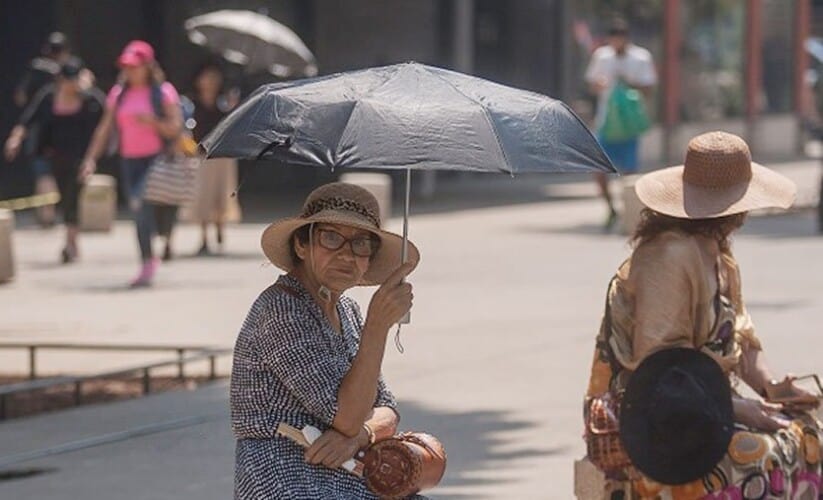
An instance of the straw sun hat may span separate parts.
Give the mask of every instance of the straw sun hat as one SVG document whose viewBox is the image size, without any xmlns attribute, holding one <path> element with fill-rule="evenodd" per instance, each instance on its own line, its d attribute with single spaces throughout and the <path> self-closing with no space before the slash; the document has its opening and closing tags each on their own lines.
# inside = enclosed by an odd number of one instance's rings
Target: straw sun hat
<svg viewBox="0 0 823 500">
<path fill-rule="evenodd" d="M 292 255 L 292 236 L 298 228 L 314 223 L 340 224 L 369 231 L 380 239 L 380 247 L 373 257 L 360 285 L 369 286 L 383 283 L 401 264 L 402 238 L 396 234 L 382 230 L 381 225 L 379 206 L 374 196 L 363 188 L 352 184 L 340 183 L 330 183 L 317 188 L 309 194 L 305 201 L 302 212 L 299 216 L 280 220 L 269 225 L 262 234 L 261 243 L 264 253 L 274 265 L 287 272 L 291 271 L 295 265 Z M 408 247 L 408 260 L 416 265 L 419 260 L 419 251 L 410 241 Z"/>
<path fill-rule="evenodd" d="M 635 188 L 640 201 L 646 206 L 657 212 L 678 218 L 705 219 L 721 217 L 763 208 L 776 207 L 785 209 L 791 206 L 795 198 L 796 188 L 793 182 L 784 176 L 751 161 L 750 150 L 745 141 L 738 136 L 724 132 L 716 131 L 697 136 L 689 142 L 684 165 L 664 169 L 644 175 L 637 182 Z"/>
</svg>

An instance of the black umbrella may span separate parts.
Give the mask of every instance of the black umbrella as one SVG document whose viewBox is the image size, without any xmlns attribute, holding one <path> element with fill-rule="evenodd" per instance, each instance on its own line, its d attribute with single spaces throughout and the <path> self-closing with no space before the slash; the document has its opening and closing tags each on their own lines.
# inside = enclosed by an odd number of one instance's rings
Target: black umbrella
<svg viewBox="0 0 823 500">
<path fill-rule="evenodd" d="M 616 171 L 584 124 L 563 102 L 538 94 L 508 87 L 456 72 L 414 63 L 407 63 L 261 86 L 228 116 L 205 138 L 202 145 L 209 157 L 264 158 L 311 166 L 393 169 L 422 169 L 517 173 L 534 172 L 555 173 L 559 172 Z"/>
<path fill-rule="evenodd" d="M 407 171 L 404 237 L 407 237 L 411 169 L 516 173 L 535 172 L 616 172 L 611 163 L 583 122 L 562 102 L 542 95 L 505 86 L 460 73 L 415 63 L 407 63 L 262 86 L 216 126 L 201 144 L 208 157 L 273 159 L 295 164 L 332 168 L 403 169 Z"/>
</svg>

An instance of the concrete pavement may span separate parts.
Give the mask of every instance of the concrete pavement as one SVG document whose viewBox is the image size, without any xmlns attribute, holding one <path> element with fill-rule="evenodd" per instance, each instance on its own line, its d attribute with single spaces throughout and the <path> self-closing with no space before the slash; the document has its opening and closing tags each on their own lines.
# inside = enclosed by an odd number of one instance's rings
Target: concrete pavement
<svg viewBox="0 0 823 500">
<path fill-rule="evenodd" d="M 412 324 L 402 330 L 405 355 L 388 349 L 384 374 L 401 401 L 402 428 L 433 432 L 444 441 L 451 461 L 443 484 L 430 494 L 435 498 L 564 499 L 572 497 L 572 460 L 582 455 L 580 408 L 606 283 L 629 250 L 624 238 L 599 231 L 604 209 L 591 198 L 591 185 L 570 182 L 550 183 L 534 179 L 469 180 L 458 188 L 444 184 L 433 202 L 417 204 L 410 231 L 424 258 L 412 277 L 416 297 Z M 59 245 L 58 233 L 27 229 L 15 233 L 20 279 L 0 288 L 0 340 L 24 339 L 231 345 L 251 300 L 279 274 L 260 255 L 257 243 L 263 224 L 245 224 L 231 228 L 226 256 L 203 259 L 183 257 L 161 268 L 156 288 L 130 292 L 123 287 L 137 264 L 131 224 L 122 222 L 108 235 L 87 235 L 83 240 L 83 260 L 71 268 L 54 265 Z M 233 446 L 226 418 L 227 393 L 225 383 L 196 391 L 162 394 L 123 403 L 82 408 L 0 424 L 0 458 L 124 430 L 200 417 L 205 420 L 178 428 L 10 466 L 48 469 L 47 473 L 0 483 L 0 498 L 117 499 L 225 499 L 231 494 Z M 735 251 L 741 263 L 748 305 L 777 373 L 823 371 L 823 335 L 818 322 L 823 310 L 823 237 L 816 234 L 813 214 L 803 211 L 785 215 L 752 218 L 736 242 Z M 89 368 L 88 356 L 50 354 L 40 363 L 57 371 Z M 784 167 L 801 185 L 803 195 L 813 192 L 816 164 Z M 197 247 L 197 229 L 182 227 L 177 248 L 192 251 Z M 9 369 L 24 368 L 24 354 L 0 353 L 0 363 Z M 95 358 L 93 369 L 133 362 L 134 358 Z M 360 289 L 351 294 L 365 307 L 370 290 Z"/>
</svg>

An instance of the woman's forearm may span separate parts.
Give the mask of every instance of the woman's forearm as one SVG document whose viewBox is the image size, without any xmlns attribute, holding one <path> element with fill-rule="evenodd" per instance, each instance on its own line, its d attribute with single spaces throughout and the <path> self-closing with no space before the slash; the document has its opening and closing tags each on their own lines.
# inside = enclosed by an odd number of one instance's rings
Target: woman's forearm
<svg viewBox="0 0 823 500">
<path fill-rule="evenodd" d="M 338 392 L 338 408 L 333 423 L 333 427 L 343 434 L 352 437 L 359 435 L 363 426 L 372 411 L 377 394 L 378 381 L 385 349 L 387 332 L 378 327 L 373 326 L 367 323 L 362 332 L 360 346 L 349 371 L 341 383 Z"/>
<path fill-rule="evenodd" d="M 165 118 L 156 118 L 154 122 L 154 128 L 164 139 L 174 139 L 179 136 L 182 131 L 183 121 L 182 113 L 178 105 L 169 103 L 164 104 Z"/>
<path fill-rule="evenodd" d="M 16 124 L 9 135 L 8 141 L 21 142 L 25 137 L 27 133 L 26 127 L 22 125 L 17 125 Z"/>
<path fill-rule="evenodd" d="M 763 351 L 755 348 L 750 345 L 745 345 L 741 355 L 741 369 L 739 374 L 742 380 L 757 393 L 763 395 L 765 394 L 765 389 L 773 378 L 772 374 L 767 365 Z"/>
<path fill-rule="evenodd" d="M 168 139 L 172 139 L 177 137 L 180 133 L 181 128 L 181 124 L 177 121 L 173 119 L 158 119 L 155 123 L 155 129 L 163 138 Z"/>
</svg>

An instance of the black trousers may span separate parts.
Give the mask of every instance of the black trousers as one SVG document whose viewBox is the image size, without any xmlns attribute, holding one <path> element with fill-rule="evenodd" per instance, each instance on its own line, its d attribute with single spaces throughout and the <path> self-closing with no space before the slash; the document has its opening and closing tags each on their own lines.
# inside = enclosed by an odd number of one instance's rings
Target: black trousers
<svg viewBox="0 0 823 500">
<path fill-rule="evenodd" d="M 67 225 L 78 225 L 78 214 L 79 194 L 82 187 L 78 179 L 79 170 L 79 166 L 82 160 L 80 158 L 62 157 L 55 157 L 50 159 L 52 164 L 52 169 L 57 185 L 60 196 L 58 207 L 63 216 L 64 223 Z"/>
<path fill-rule="evenodd" d="M 155 218 L 157 234 L 164 237 L 170 237 L 177 220 L 178 206 L 157 204 L 158 205 L 154 205 Z"/>
</svg>

